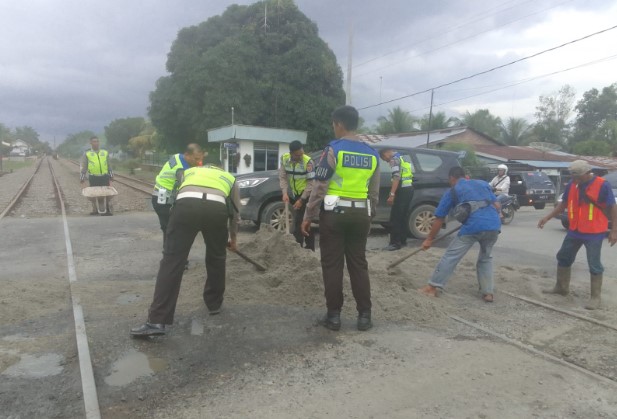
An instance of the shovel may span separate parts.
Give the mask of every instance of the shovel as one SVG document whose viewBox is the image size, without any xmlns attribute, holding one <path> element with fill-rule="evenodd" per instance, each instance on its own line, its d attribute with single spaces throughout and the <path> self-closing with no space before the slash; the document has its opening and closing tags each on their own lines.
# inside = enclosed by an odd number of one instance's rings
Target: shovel
<svg viewBox="0 0 617 419">
<path fill-rule="evenodd" d="M 387 270 L 391 269 L 395 267 L 404 261 L 418 253 L 423 250 L 422 246 L 409 254 L 400 258 L 388 265 Z M 460 230 L 462 226 L 463 225 L 461 225 L 452 230 L 440 237 L 432 241 L 436 242 Z"/>
<path fill-rule="evenodd" d="M 232 251 L 235 253 L 243 259 L 252 264 L 260 271 L 266 271 L 266 268 L 262 265 L 257 262 L 246 255 L 239 250 L 234 250 L 236 251 Z"/>
<path fill-rule="evenodd" d="M 289 205 L 286 203 L 284 203 L 284 208 L 285 230 L 286 234 L 290 234 L 289 209 Z"/>
</svg>

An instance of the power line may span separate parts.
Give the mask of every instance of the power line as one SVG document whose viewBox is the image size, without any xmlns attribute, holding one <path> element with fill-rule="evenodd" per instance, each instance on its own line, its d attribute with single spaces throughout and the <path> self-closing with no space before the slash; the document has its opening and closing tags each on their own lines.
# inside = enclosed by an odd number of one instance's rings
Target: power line
<svg viewBox="0 0 617 419">
<path fill-rule="evenodd" d="M 367 60 L 353 66 L 355 67 L 359 67 L 400 51 L 402 51 L 440 37 L 444 35 L 455 31 L 471 24 L 485 19 L 511 9 L 536 0 L 527 0 L 499 11 L 491 14 L 487 13 L 509 3 L 511 3 L 515 0 L 509 0 L 497 6 L 487 9 L 483 12 L 476 15 L 478 17 L 448 30 L 440 32 L 439 34 L 430 36 L 408 45 L 404 47 L 395 49 L 373 58 Z"/>
<path fill-rule="evenodd" d="M 495 92 L 496 91 L 502 90 L 547 77 L 573 70 L 609 61 L 617 58 L 617 54 L 602 58 L 575 66 L 556 71 L 509 83 L 493 89 L 491 90 L 451 100 L 434 105 L 434 107 L 438 107 L 463 100 Z M 424 110 L 430 108 L 426 105 L 425 107 L 419 108 L 409 111 L 411 113 Z M 491 87 L 489 86 L 479 87 L 482 88 Z"/>
<path fill-rule="evenodd" d="M 386 68 L 390 68 L 393 64 L 397 64 L 403 62 L 441 50 L 479 36 L 492 31 L 496 29 L 500 29 L 524 19 L 542 13 L 546 11 L 562 5 L 563 4 L 574 0 L 564 0 L 564 1 L 549 7 L 526 15 L 508 22 L 502 25 L 497 28 L 493 28 L 482 31 L 446 44 L 430 50 L 419 53 L 410 57 L 405 58 L 404 60 L 396 61 L 385 66 L 384 66 L 370 70 L 355 76 L 357 78 L 365 76 Z"/>
<path fill-rule="evenodd" d="M 362 110 L 397 101 L 429 92 L 429 91 L 451 85 L 483 75 L 512 65 L 541 55 L 581 41 L 617 28 L 617 25 L 604 29 L 559 45 L 539 52 L 486 70 L 446 83 L 437 86 L 431 87 L 421 91 L 416 92 L 383 102 L 360 108 L 357 110 Z"/>
</svg>

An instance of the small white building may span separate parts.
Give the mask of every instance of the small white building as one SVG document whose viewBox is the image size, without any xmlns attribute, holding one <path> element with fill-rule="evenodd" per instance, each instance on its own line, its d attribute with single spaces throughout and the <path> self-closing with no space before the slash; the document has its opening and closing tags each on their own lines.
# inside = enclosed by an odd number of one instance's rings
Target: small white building
<svg viewBox="0 0 617 419">
<path fill-rule="evenodd" d="M 12 150 L 10 151 L 10 155 L 13 156 L 20 156 L 24 157 L 30 154 L 31 152 L 31 148 L 25 141 L 18 139 L 12 144 Z"/>
<path fill-rule="evenodd" d="M 208 130 L 208 143 L 220 143 L 220 158 L 226 170 L 235 174 L 243 174 L 278 169 L 281 156 L 289 151 L 289 144 L 296 140 L 306 145 L 307 131 L 292 130 L 242 125 L 231 125 Z"/>
</svg>

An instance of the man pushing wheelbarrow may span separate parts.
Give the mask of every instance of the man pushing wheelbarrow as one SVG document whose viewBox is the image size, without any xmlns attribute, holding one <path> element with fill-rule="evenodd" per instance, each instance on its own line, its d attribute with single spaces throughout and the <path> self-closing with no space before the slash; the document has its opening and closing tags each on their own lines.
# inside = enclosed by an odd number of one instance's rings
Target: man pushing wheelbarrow
<svg viewBox="0 0 617 419">
<path fill-rule="evenodd" d="M 92 211 L 89 215 L 103 215 L 112 216 L 112 212 L 111 198 L 118 193 L 111 185 L 111 180 L 114 176 L 108 159 L 109 153 L 105 150 L 100 149 L 99 139 L 95 136 L 90 139 L 91 149 L 85 152 L 80 162 L 80 180 L 82 188 L 82 195 L 86 196 L 92 203 Z M 89 187 L 85 186 L 86 177 L 88 175 Z"/>
</svg>

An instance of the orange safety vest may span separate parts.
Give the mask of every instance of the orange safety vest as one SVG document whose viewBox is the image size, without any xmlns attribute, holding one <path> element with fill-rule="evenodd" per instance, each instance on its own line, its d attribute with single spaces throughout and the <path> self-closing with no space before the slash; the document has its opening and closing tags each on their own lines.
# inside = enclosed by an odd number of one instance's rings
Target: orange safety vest
<svg viewBox="0 0 617 419">
<path fill-rule="evenodd" d="M 608 228 L 608 217 L 596 205 L 586 200 L 579 202 L 579 186 L 573 183 L 568 192 L 568 207 L 569 229 L 573 231 L 577 231 L 581 233 L 597 234 L 606 232 Z M 584 192 L 591 201 L 598 202 L 600 190 L 602 185 L 605 181 L 603 178 L 596 176 L 588 186 Z"/>
</svg>

